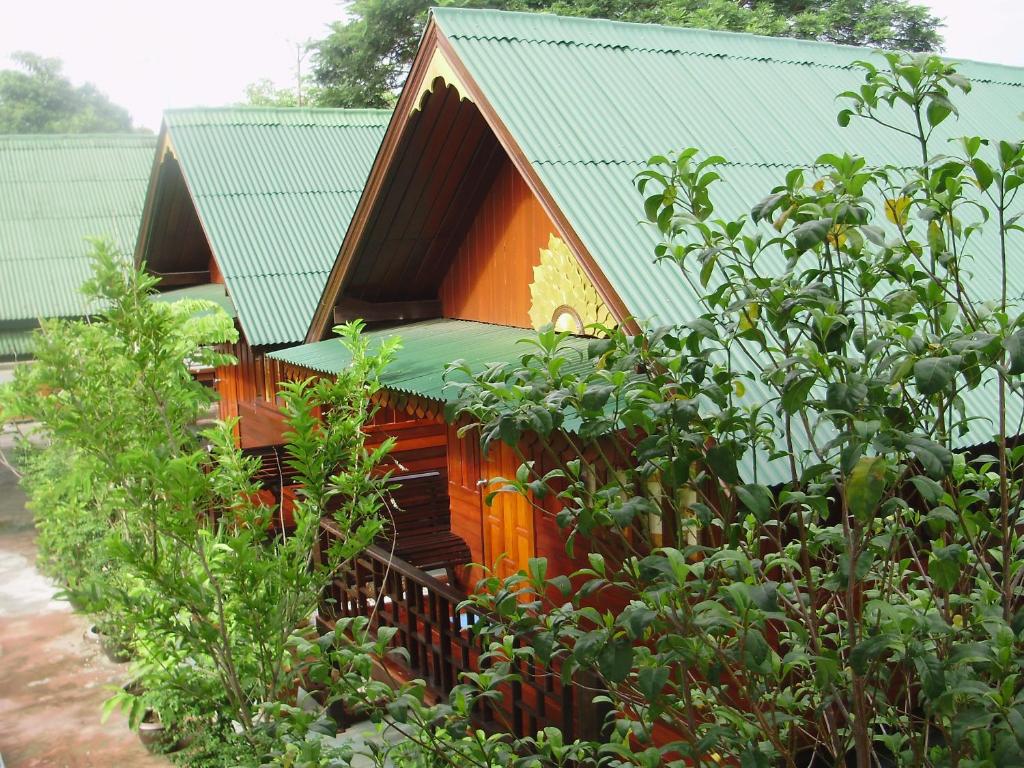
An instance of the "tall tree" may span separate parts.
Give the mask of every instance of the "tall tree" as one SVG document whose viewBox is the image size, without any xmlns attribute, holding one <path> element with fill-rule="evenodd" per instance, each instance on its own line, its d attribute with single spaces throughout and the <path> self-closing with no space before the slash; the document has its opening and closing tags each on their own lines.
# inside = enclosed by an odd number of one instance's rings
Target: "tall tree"
<svg viewBox="0 0 1024 768">
<path fill-rule="evenodd" d="M 757 33 L 912 51 L 931 51 L 941 47 L 940 21 L 912 0 L 350 0 L 346 8 L 348 21 L 334 23 L 330 35 L 314 45 L 314 78 L 322 90 L 317 101 L 324 106 L 389 106 L 404 81 L 431 6 L 438 5 L 549 12 L 566 15 Z"/>
<path fill-rule="evenodd" d="M 11 57 L 21 68 L 0 70 L 0 133 L 78 133 L 129 132 L 133 130 L 130 116 L 127 110 L 113 103 L 92 84 L 76 86 L 63 74 L 61 60 L 54 58 L 48 58 L 29 52 L 17 52 Z"/>
</svg>

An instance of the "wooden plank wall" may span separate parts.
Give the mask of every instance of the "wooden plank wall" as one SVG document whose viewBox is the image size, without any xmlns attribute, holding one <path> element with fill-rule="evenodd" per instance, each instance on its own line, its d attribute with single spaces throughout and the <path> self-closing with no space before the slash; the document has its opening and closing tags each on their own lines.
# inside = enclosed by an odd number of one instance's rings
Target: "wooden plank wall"
<svg viewBox="0 0 1024 768">
<path fill-rule="evenodd" d="M 452 531 L 463 538 L 470 547 L 474 563 L 485 563 L 483 522 L 480 491 L 477 482 L 481 477 L 479 443 L 474 433 L 459 439 L 456 425 L 447 425 L 446 434 L 448 446 L 448 473 Z"/>
<path fill-rule="evenodd" d="M 377 447 L 388 437 L 396 437 L 396 443 L 384 466 L 395 474 L 404 474 L 431 471 L 437 471 L 447 479 L 448 473 L 446 429 L 443 419 L 436 417 L 420 417 L 402 408 L 391 406 L 382 406 L 366 429 L 369 438 L 367 442 L 370 447 Z"/>
<path fill-rule="evenodd" d="M 531 327 L 528 314 L 531 303 L 529 287 L 533 280 L 533 267 L 539 263 L 539 250 L 547 246 L 551 234 L 557 232 L 554 225 L 507 157 L 455 255 L 440 289 L 443 316 L 525 328 Z"/>
</svg>

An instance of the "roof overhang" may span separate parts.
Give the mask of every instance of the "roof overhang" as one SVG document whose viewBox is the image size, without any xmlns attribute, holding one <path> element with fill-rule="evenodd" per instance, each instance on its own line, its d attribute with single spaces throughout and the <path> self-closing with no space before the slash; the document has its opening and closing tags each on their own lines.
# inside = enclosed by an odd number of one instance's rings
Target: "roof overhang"
<svg viewBox="0 0 1024 768">
<path fill-rule="evenodd" d="M 464 361 L 474 373 L 483 372 L 490 364 L 515 362 L 536 348 L 526 342 L 531 333 L 524 329 L 463 320 L 436 319 L 362 332 L 371 353 L 379 348 L 383 341 L 398 336 L 402 345 L 382 375 L 381 382 L 389 390 L 438 402 L 446 402 L 456 398 L 458 391 L 445 377 L 446 367 L 456 360 Z M 337 375 L 351 363 L 351 355 L 340 339 L 335 338 L 268 353 L 268 358 L 327 375 Z M 571 337 L 568 343 L 579 350 L 581 364 L 586 360 L 588 339 Z"/>
</svg>

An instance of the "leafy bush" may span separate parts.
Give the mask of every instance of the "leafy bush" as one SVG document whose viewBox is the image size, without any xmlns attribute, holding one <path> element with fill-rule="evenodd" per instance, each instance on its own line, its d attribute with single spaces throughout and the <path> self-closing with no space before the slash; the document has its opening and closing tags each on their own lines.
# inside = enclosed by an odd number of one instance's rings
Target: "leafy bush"
<svg viewBox="0 0 1024 768">
<path fill-rule="evenodd" d="M 126 639 L 134 651 L 140 695 L 122 691 L 111 700 L 136 714 L 154 708 L 174 733 L 199 732 L 200 738 L 186 758 L 190 764 L 253 763 L 275 738 L 272 718 L 281 703 L 293 701 L 308 661 L 294 653 L 292 636 L 308 623 L 330 571 L 367 545 L 381 528 L 377 514 L 384 475 L 374 470 L 392 444 L 368 450 L 362 428 L 373 411 L 371 400 L 395 342 L 370 355 L 357 324 L 341 330 L 354 362 L 338 379 L 285 384 L 284 393 L 289 460 L 302 487 L 294 511 L 295 529 L 283 534 L 270 528 L 275 513 L 260 500 L 254 476 L 258 459 L 244 456 L 234 443 L 232 423 L 221 423 L 199 434 L 195 425 L 214 394 L 191 378 L 185 361 L 215 367 L 232 361 L 213 347 L 236 337 L 229 317 L 208 302 L 187 301 L 172 304 L 150 300 L 155 279 L 126 265 L 108 245 L 97 244 L 94 276 L 84 290 L 102 308 L 92 322 L 45 322 L 36 344 L 36 364 L 18 369 L 15 383 L 0 394 L 0 409 L 9 417 L 28 417 L 39 421 L 48 442 L 28 483 L 54 570 L 74 585 L 89 583 L 103 628 Z M 319 566 L 311 560 L 321 518 L 329 509 L 349 534 Z M 65 542 L 84 542 L 86 556 L 76 564 Z"/>
<path fill-rule="evenodd" d="M 1021 503 L 1024 448 L 1017 444 L 1022 408 L 1024 320 L 1013 298 L 1021 249 L 1017 193 L 1024 179 L 1024 150 L 1019 143 L 968 137 L 938 155 L 933 131 L 956 114 L 951 93 L 971 86 L 939 58 L 888 56 L 884 68 L 862 62 L 866 78 L 838 119 L 872 121 L 914 138 L 922 161 L 915 167 L 872 166 L 856 155 L 823 155 L 809 168 L 796 169 L 745 217 L 720 218 L 713 198 L 723 159 L 690 150 L 654 159 L 638 178 L 649 220 L 662 234 L 656 257 L 676 262 L 705 313 L 678 327 L 650 329 L 635 337 L 616 330 L 590 344 L 585 367 L 555 332 L 542 333 L 518 365 L 496 367 L 466 384 L 453 411 L 481 430 L 484 447 L 500 440 L 516 447 L 525 433 L 538 435 L 546 459 L 526 462 L 504 490 L 558 500 L 571 547 L 586 538 L 590 564 L 572 576 L 544 579 L 543 563 L 531 563 L 532 579 L 484 582 L 491 595 L 473 598 L 499 617 L 491 629 L 496 654 L 510 636 L 534 639 L 524 652 L 559 662 L 565 676 L 596 669 L 612 715 L 603 741 L 587 745 L 584 764 L 825 765 L 1014 765 L 1024 763 L 1024 721 Z M 544 739 L 529 742 L 538 764 L 559 764 Z M 994 273 L 995 292 L 979 289 L 980 272 Z"/>
</svg>

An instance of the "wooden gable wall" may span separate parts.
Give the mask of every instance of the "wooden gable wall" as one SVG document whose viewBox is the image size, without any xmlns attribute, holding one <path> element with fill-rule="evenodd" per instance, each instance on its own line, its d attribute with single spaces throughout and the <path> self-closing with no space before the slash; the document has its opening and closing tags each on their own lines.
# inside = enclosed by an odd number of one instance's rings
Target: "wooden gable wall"
<svg viewBox="0 0 1024 768">
<path fill-rule="evenodd" d="M 557 234 L 555 226 L 510 160 L 506 157 L 492 185 L 481 202 L 474 218 L 453 257 L 439 292 L 444 317 L 486 322 L 529 329 L 530 285 L 533 280 L 533 269 L 539 262 L 540 249 L 546 247 L 552 234 Z"/>
</svg>

